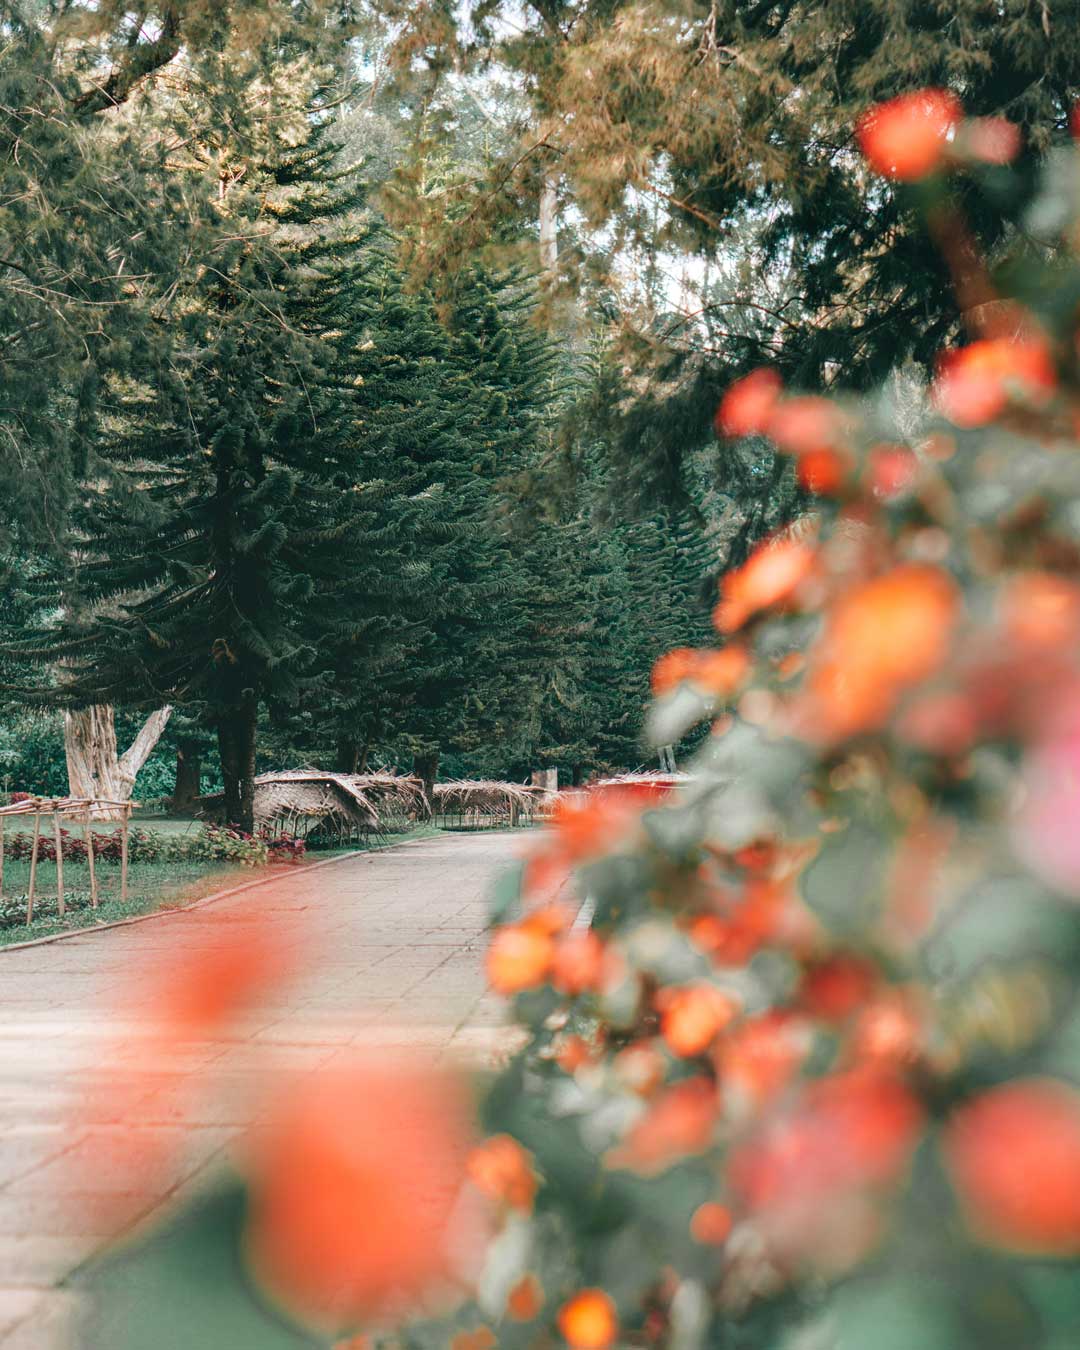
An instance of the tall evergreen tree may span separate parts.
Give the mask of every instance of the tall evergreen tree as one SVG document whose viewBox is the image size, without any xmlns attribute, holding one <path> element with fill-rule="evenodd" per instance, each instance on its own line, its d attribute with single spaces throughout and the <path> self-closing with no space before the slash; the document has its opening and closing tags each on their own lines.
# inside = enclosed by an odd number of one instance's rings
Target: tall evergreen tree
<svg viewBox="0 0 1080 1350">
<path fill-rule="evenodd" d="M 69 702 L 156 704 L 168 700 L 196 706 L 217 732 L 229 818 L 251 829 L 256 725 L 260 704 L 287 705 L 321 677 L 319 654 L 306 635 L 303 617 L 316 604 L 332 609 L 338 595 L 370 556 L 370 513 L 348 448 L 321 433 L 346 417 L 340 349 L 349 337 L 350 290 L 342 284 L 342 258 L 358 246 L 345 218 L 356 201 L 328 172 L 317 128 L 307 145 L 223 179 L 222 218 L 199 239 L 201 253 L 173 307 L 174 341 L 152 384 L 114 387 L 100 450 L 114 471 L 109 481 L 88 483 L 76 517 L 77 564 L 65 583 L 72 617 L 54 643 L 38 650 L 68 665 L 63 697 Z"/>
</svg>

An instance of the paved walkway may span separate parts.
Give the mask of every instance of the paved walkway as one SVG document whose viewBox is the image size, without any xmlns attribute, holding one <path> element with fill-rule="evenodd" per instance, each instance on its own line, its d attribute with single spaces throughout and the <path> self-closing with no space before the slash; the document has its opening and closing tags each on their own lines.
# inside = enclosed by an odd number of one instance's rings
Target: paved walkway
<svg viewBox="0 0 1080 1350">
<path fill-rule="evenodd" d="M 0 1347 L 4 1350 L 59 1350 L 75 1297 L 63 1283 L 116 1233 L 202 1185 L 221 1166 L 231 1140 L 251 1121 L 253 1086 L 271 1071 L 305 1074 L 355 1046 L 409 1045 L 474 1061 L 495 1058 L 509 1047 L 502 1003 L 485 991 L 481 967 L 490 883 L 520 845 L 520 834 L 440 835 L 269 882 L 198 910 L 0 955 Z M 116 1005 L 139 965 L 201 931 L 211 940 L 215 925 L 273 922 L 282 936 L 319 941 L 312 973 L 225 1037 L 194 1046 L 137 1105 L 138 1131 L 118 1121 L 116 1082 L 123 1071 L 125 1025 Z M 147 1191 L 143 1153 L 180 1142 L 186 1160 L 170 1179 Z"/>
</svg>

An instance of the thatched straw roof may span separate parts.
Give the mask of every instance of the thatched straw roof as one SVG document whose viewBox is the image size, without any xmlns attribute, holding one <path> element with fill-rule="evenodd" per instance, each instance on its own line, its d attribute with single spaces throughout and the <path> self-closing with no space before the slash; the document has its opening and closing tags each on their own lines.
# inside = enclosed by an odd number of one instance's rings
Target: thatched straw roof
<svg viewBox="0 0 1080 1350">
<path fill-rule="evenodd" d="M 605 787 L 635 785 L 655 785 L 661 787 L 673 787 L 692 781 L 695 775 L 681 771 L 636 771 L 611 776 L 600 780 L 592 786 L 597 787 Z"/>
<path fill-rule="evenodd" d="M 266 773 L 256 777 L 254 811 L 256 827 L 268 827 L 273 823 L 296 830 L 303 821 L 317 820 L 339 830 L 378 830 L 387 817 L 408 814 L 422 802 L 422 785 L 418 779 L 388 773 L 348 774 L 319 770 L 301 769 Z M 224 793 L 200 798 L 201 814 L 212 819 L 221 819 L 224 808 Z"/>
<path fill-rule="evenodd" d="M 469 812 L 473 811 L 488 814 L 510 814 L 512 809 L 527 810 L 540 798 L 541 789 L 530 785 L 494 780 L 461 780 L 444 781 L 434 785 L 434 805 L 437 813 Z"/>
</svg>

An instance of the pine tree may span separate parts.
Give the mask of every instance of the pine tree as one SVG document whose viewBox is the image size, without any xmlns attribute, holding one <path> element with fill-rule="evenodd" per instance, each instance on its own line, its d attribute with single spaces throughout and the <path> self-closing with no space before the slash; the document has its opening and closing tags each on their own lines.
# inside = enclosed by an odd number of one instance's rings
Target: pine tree
<svg viewBox="0 0 1080 1350">
<path fill-rule="evenodd" d="M 202 255 L 177 306 L 172 357 L 152 386 L 114 389 L 100 451 L 114 469 L 110 481 L 88 484 L 76 520 L 79 562 L 65 582 L 72 616 L 57 640 L 38 654 L 67 662 L 66 702 L 153 704 L 169 699 L 197 709 L 217 733 L 229 819 L 252 828 L 256 729 L 259 705 L 287 706 L 325 677 L 319 654 L 304 625 L 311 609 L 333 610 L 339 596 L 363 578 L 374 553 L 371 507 L 380 494 L 357 474 L 349 442 L 332 433 L 350 417 L 347 361 L 353 253 L 363 245 L 346 228 L 356 198 L 329 171 L 330 150 L 316 126 L 307 145 L 231 178 L 221 220 L 204 234 Z"/>
</svg>

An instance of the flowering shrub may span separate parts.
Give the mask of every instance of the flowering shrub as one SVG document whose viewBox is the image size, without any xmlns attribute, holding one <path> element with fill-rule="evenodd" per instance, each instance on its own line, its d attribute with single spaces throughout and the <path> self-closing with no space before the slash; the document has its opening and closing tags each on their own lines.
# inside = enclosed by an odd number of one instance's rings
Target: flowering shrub
<svg viewBox="0 0 1080 1350">
<path fill-rule="evenodd" d="M 451 1281 L 442 1260 L 401 1272 L 418 1314 L 391 1331 L 368 1283 L 382 1256 L 353 1271 L 374 1230 L 428 1241 L 407 1191 L 357 1189 L 321 1160 L 299 1185 L 310 1122 L 304 1112 L 276 1156 L 289 1181 L 252 1171 L 253 1213 L 279 1229 L 247 1240 L 274 1250 L 260 1277 L 308 1325 L 398 1346 L 738 1347 L 742 1350 L 879 1350 L 1067 1347 L 1080 1336 L 1080 906 L 1080 513 L 1075 164 L 1059 164 L 1032 210 L 1049 263 L 1022 236 L 991 278 L 968 247 L 948 255 L 975 339 L 941 356 L 925 434 L 908 444 L 878 404 L 863 409 L 787 392 L 775 372 L 755 373 L 730 389 L 716 417 L 720 435 L 765 434 L 796 460 L 817 507 L 809 525 L 763 545 L 720 585 L 717 653 L 676 651 L 656 667 L 655 741 L 670 745 L 700 718 L 713 728 L 691 784 L 661 800 L 606 793 L 561 803 L 542 843 L 503 886 L 486 969 L 529 1041 L 484 1095 L 480 1138 L 456 1176 L 457 1113 L 443 1135 L 427 1135 L 440 1109 L 414 1100 L 441 1196 L 453 1184 L 485 1218 L 474 1238 L 476 1265 Z M 880 106 L 859 125 L 858 140 L 872 170 L 918 189 L 953 243 L 963 233 L 947 175 L 1003 174 L 1019 143 L 1009 124 L 966 123 L 953 96 L 929 90 Z M 338 1228 L 321 1264 L 363 1295 L 332 1318 L 312 1276 L 308 1210 Z M 574 908 L 549 893 L 566 878 L 594 906 L 590 933 L 572 928 Z M 397 1176 L 399 1139 L 378 1140 L 364 1127 L 368 1169 L 387 1151 Z"/>
<path fill-rule="evenodd" d="M 251 835 L 235 829 L 213 826 L 177 835 L 136 827 L 129 831 L 129 858 L 131 862 L 150 863 L 231 861 L 254 867 L 271 862 L 301 861 L 307 849 L 304 840 L 262 832 Z M 122 856 L 122 832 L 118 827 L 108 833 L 94 828 L 91 833 L 95 861 L 118 863 Z M 63 859 L 84 862 L 87 854 L 86 834 L 62 828 L 60 832 Z M 14 860 L 23 861 L 30 859 L 33 845 L 33 835 L 24 829 L 10 835 L 5 841 L 5 854 Z M 55 840 L 51 832 L 42 832 L 38 842 L 38 860 L 54 862 L 56 854 Z"/>
</svg>

